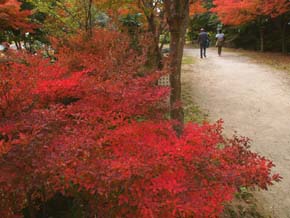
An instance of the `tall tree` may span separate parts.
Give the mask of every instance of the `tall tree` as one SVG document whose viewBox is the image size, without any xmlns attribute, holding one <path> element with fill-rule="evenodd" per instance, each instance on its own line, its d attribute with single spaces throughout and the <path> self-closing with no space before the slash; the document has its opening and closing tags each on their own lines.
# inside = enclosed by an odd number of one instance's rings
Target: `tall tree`
<svg viewBox="0 0 290 218">
<path fill-rule="evenodd" d="M 146 30 L 152 34 L 152 42 L 153 40 L 152 46 L 149 52 L 150 62 L 151 64 L 159 67 L 160 69 L 162 66 L 162 62 L 161 64 L 162 58 L 161 51 L 165 42 L 160 38 L 161 35 L 165 35 L 168 33 L 167 16 L 164 5 L 166 1 L 162 0 L 139 0 L 133 1 L 127 0 L 123 0 L 121 4 L 119 2 L 119 6 L 123 8 L 128 9 L 127 12 L 128 13 L 139 11 L 144 15 L 146 24 L 145 27 L 147 28 Z M 202 13 L 206 11 L 203 5 L 203 0 L 190 0 L 190 9 L 189 11 L 190 15 L 194 15 L 198 13 Z M 189 12 L 184 11 L 185 14 Z M 108 2 L 113 2 L 109 0 Z"/>
<path fill-rule="evenodd" d="M 148 30 L 152 35 L 152 45 L 148 55 L 148 64 L 154 66 L 156 66 L 160 68 L 162 67 L 161 60 L 162 60 L 161 49 L 159 45 L 160 41 L 160 36 L 163 32 L 165 27 L 166 27 L 166 23 L 164 19 L 164 8 L 161 0 L 138 0 L 138 6 L 142 11 L 145 16 L 146 20 L 148 24 Z"/>
<path fill-rule="evenodd" d="M 171 39 L 170 40 L 170 67 L 171 71 L 170 76 L 171 89 L 172 87 L 170 98 L 170 114 L 172 119 L 178 121 L 174 128 L 178 134 L 181 134 L 183 128 L 184 118 L 184 114 L 181 102 L 181 67 L 183 52 L 185 41 L 185 36 L 189 21 L 189 16 L 195 13 L 201 12 L 203 9 L 201 0 L 164 0 L 163 4 Z"/>
<path fill-rule="evenodd" d="M 170 43 L 170 64 L 171 72 L 170 77 L 171 89 L 172 87 L 170 98 L 171 109 L 170 112 L 171 118 L 178 121 L 178 123 L 175 127 L 175 129 L 179 135 L 182 131 L 183 127 L 184 117 L 183 109 L 181 105 L 181 67 L 183 52 L 185 41 L 185 35 L 187 27 L 189 20 L 189 12 L 190 0 L 164 0 L 164 7 L 166 14 L 171 38 Z"/>
</svg>

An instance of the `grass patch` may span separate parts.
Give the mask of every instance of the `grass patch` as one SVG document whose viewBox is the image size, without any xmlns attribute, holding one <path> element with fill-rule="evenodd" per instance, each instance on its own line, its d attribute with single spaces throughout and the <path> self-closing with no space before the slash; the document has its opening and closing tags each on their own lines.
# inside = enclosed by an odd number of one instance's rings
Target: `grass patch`
<svg viewBox="0 0 290 218">
<path fill-rule="evenodd" d="M 222 214 L 221 218 L 270 218 L 270 216 L 265 216 L 260 213 L 257 207 L 256 200 L 253 195 L 251 191 L 244 187 L 241 187 L 238 193 L 236 193 L 235 199 L 229 204 L 225 205 L 224 213 Z"/>
<path fill-rule="evenodd" d="M 185 123 L 192 122 L 202 124 L 205 120 L 206 122 L 208 114 L 203 113 L 199 107 L 193 103 L 187 102 L 187 105 L 184 105 L 184 110 L 185 118 L 184 116 Z"/>
<path fill-rule="evenodd" d="M 191 96 L 192 90 L 191 92 L 190 85 L 186 83 L 183 83 L 182 86 L 183 87 L 182 94 L 182 99 L 184 111 L 184 119 L 185 123 L 192 122 L 201 124 L 205 121 L 207 121 L 208 114 L 204 113 L 197 104 L 194 103 Z"/>
<path fill-rule="evenodd" d="M 251 51 L 241 50 L 237 50 L 243 55 L 249 57 L 256 63 L 261 64 L 265 64 L 274 68 L 278 70 L 287 71 L 289 74 L 290 72 L 290 56 L 281 53 L 265 52 L 264 53 L 260 52 Z"/>
</svg>

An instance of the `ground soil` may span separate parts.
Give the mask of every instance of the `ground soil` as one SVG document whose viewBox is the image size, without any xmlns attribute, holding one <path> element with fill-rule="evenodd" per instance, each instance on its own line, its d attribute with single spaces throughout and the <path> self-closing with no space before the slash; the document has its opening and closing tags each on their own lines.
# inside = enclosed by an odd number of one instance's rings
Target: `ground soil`
<svg viewBox="0 0 290 218">
<path fill-rule="evenodd" d="M 260 191 L 255 193 L 260 209 L 266 214 L 265 217 L 282 218 L 290 218 L 290 76 L 287 72 L 256 61 L 254 57 L 248 56 L 241 52 L 235 51 L 225 51 L 220 58 L 217 54 L 217 50 L 213 48 L 208 51 L 207 58 L 199 59 L 199 51 L 196 49 L 187 48 L 184 55 L 195 59 L 194 64 L 187 64 L 183 65 L 182 81 L 190 87 L 192 99 L 202 110 L 209 115 L 208 120 L 215 121 L 221 118 L 225 121 L 225 134 L 232 135 L 236 130 L 239 135 L 247 136 L 252 139 L 252 150 L 272 160 L 276 164 L 275 172 L 279 172 L 283 178 L 282 182 L 276 184 L 267 191 Z"/>
</svg>

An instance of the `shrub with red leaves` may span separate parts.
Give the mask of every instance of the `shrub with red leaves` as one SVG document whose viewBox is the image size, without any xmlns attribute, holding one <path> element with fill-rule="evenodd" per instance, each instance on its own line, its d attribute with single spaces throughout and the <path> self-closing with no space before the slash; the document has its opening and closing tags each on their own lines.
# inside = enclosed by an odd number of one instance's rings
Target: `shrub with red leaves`
<svg viewBox="0 0 290 218">
<path fill-rule="evenodd" d="M 91 42 L 80 44 L 78 51 L 69 46 L 58 48 L 57 62 L 53 64 L 46 60 L 33 56 L 22 55 L 23 63 L 11 63 L 1 66 L 0 101 L 0 217 L 11 218 L 21 217 L 24 208 L 28 209 L 30 218 L 37 217 L 37 210 L 43 210 L 42 206 L 59 193 L 65 196 L 80 199 L 83 217 L 156 217 L 160 218 L 179 217 L 216 217 L 222 212 L 224 203 L 230 201 L 240 186 L 252 187 L 256 186 L 264 189 L 281 178 L 277 175 L 271 176 L 272 162 L 248 150 L 248 140 L 236 138 L 229 140 L 222 137 L 222 123 L 198 125 L 194 124 L 186 125 L 183 135 L 177 137 L 172 127 L 173 123 L 165 119 L 166 99 L 170 90 L 155 85 L 162 72 L 142 73 L 145 57 L 130 50 L 128 40 L 122 34 L 98 30 Z M 118 44 L 124 46 L 120 50 Z M 115 43 L 117 37 L 119 42 Z"/>
</svg>

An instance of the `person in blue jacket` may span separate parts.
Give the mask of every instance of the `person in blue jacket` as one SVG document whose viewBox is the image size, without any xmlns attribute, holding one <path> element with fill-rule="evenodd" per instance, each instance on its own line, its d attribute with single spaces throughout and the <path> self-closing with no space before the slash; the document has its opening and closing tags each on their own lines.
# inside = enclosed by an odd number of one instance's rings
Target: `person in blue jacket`
<svg viewBox="0 0 290 218">
<path fill-rule="evenodd" d="M 206 57 L 206 49 L 208 45 L 209 41 L 209 37 L 207 32 L 202 28 L 201 27 L 200 32 L 198 38 L 198 40 L 197 41 L 200 46 L 200 58 Z"/>
</svg>

